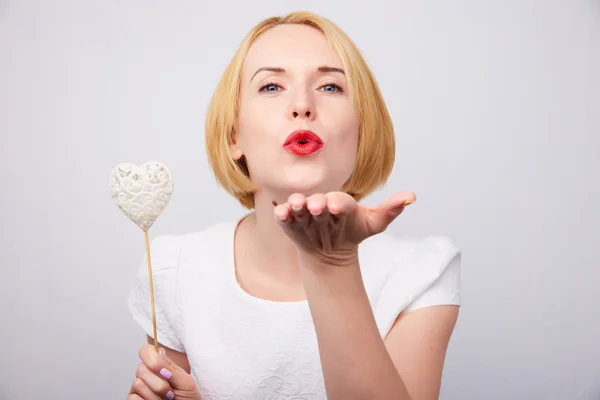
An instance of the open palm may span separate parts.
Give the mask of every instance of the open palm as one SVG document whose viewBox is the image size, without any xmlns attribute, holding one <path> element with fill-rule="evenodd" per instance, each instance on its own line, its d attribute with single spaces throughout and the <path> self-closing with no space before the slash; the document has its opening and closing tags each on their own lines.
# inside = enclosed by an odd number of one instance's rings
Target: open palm
<svg viewBox="0 0 600 400">
<path fill-rule="evenodd" d="M 375 207 L 367 207 L 358 203 L 349 195 L 343 192 L 330 192 L 326 194 L 316 194 L 306 197 L 301 194 L 292 194 L 286 203 L 278 205 L 274 208 L 274 215 L 279 221 L 286 234 L 295 242 L 299 250 L 315 256 L 331 264 L 340 264 L 355 255 L 358 244 L 369 237 L 382 232 L 401 214 L 405 207 L 415 201 L 415 194 L 410 192 L 397 193 Z"/>
</svg>

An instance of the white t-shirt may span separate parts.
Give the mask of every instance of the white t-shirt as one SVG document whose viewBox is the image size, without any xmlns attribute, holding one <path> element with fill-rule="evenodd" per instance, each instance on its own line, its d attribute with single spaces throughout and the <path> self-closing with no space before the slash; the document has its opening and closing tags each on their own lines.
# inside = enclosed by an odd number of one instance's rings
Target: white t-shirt
<svg viewBox="0 0 600 400">
<path fill-rule="evenodd" d="M 307 301 L 289 302 L 275 302 L 257 298 L 244 291 L 237 282 L 234 267 L 234 237 L 237 221 L 215 225 L 202 231 L 178 235 L 159 236 L 151 242 L 151 256 L 159 343 L 186 354 L 203 399 L 294 399 L 301 400 L 326 399 L 316 335 Z M 359 261 L 365 286 L 381 336 L 385 337 L 400 313 L 435 305 L 460 305 L 460 273 L 461 253 L 447 237 L 430 237 L 416 241 L 399 240 L 385 233 L 366 239 L 359 247 Z M 144 256 L 137 280 L 128 298 L 128 305 L 134 319 L 149 336 L 153 335 L 147 264 Z"/>
</svg>

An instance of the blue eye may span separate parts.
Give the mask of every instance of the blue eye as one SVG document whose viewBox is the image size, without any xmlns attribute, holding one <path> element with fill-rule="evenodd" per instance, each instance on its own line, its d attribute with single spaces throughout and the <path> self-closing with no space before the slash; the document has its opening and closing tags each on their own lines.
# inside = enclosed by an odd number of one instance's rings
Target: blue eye
<svg viewBox="0 0 600 400">
<path fill-rule="evenodd" d="M 259 91 L 270 92 L 275 92 L 282 88 L 278 85 L 273 83 L 270 83 L 263 86 L 259 89 Z"/>
<path fill-rule="evenodd" d="M 333 84 L 327 84 L 319 88 L 326 92 L 343 92 L 343 90 L 340 86 Z"/>
</svg>

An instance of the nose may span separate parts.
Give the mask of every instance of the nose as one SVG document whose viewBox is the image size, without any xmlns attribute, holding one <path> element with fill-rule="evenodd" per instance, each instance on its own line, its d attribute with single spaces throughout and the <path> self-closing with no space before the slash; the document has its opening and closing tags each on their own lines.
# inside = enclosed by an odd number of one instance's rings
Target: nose
<svg viewBox="0 0 600 400">
<path fill-rule="evenodd" d="M 308 93 L 297 93 L 291 101 L 289 115 L 293 120 L 303 119 L 312 120 L 316 117 L 316 112 L 315 108 L 314 103 Z"/>
<path fill-rule="evenodd" d="M 311 111 L 310 110 L 306 110 L 303 114 L 301 110 L 300 112 L 294 111 L 292 114 L 293 118 L 297 119 L 300 115 L 304 114 L 304 115 L 306 119 L 310 119 L 311 115 Z"/>
</svg>

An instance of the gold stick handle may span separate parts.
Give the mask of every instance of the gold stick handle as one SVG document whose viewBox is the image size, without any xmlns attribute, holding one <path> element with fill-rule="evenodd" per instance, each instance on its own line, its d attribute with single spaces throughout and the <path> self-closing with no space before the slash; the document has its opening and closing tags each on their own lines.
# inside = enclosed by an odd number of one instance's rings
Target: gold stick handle
<svg viewBox="0 0 600 400">
<path fill-rule="evenodd" d="M 158 352 L 157 327 L 156 320 L 155 303 L 153 283 L 151 262 L 150 255 L 150 248 L 148 235 L 148 231 L 144 230 L 145 241 L 146 247 L 146 255 L 148 266 L 149 283 L 151 299 L 152 315 L 153 329 L 154 333 L 153 338 L 154 336 L 154 343 L 155 351 Z"/>
</svg>

